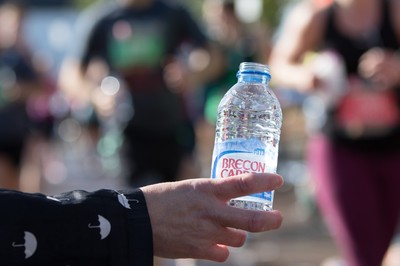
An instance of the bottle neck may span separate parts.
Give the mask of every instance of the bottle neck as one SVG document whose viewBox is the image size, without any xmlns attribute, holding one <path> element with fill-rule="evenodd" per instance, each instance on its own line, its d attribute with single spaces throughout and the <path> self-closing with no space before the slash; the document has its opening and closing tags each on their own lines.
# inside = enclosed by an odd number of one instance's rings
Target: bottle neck
<svg viewBox="0 0 400 266">
<path fill-rule="evenodd" d="M 238 76 L 238 82 L 241 83 L 257 83 L 268 84 L 270 77 L 266 75 L 260 74 L 243 74 L 239 73 Z"/>
<path fill-rule="evenodd" d="M 269 81 L 271 77 L 270 75 L 268 66 L 266 65 L 261 64 L 252 62 L 242 62 L 239 67 L 239 70 L 237 74 L 238 82 L 241 83 L 255 83 L 268 84 Z"/>
</svg>

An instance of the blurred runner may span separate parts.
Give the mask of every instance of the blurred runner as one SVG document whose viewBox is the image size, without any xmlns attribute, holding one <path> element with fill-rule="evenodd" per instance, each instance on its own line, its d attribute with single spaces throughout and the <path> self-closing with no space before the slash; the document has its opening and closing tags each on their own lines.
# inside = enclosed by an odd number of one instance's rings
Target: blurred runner
<svg viewBox="0 0 400 266">
<path fill-rule="evenodd" d="M 193 123 L 188 112 L 186 99 L 201 76 L 211 75 L 214 71 L 210 67 L 217 56 L 211 56 L 207 39 L 187 10 L 177 4 L 156 0 L 129 0 L 98 7 L 83 15 L 84 25 L 79 28 L 89 28 L 77 38 L 77 46 L 73 56 L 66 61 L 61 72 L 60 83 L 63 90 L 73 102 L 89 103 L 94 105 L 98 117 L 104 117 L 108 107 L 109 114 L 118 115 L 112 95 L 98 89 L 107 76 L 118 80 L 118 89 L 125 90 L 129 93 L 124 99 L 130 98 L 129 103 L 133 109 L 132 114 L 125 113 L 124 136 L 128 167 L 130 172 L 129 182 L 136 186 L 154 182 L 175 180 L 184 160 L 191 157 L 195 144 Z"/>
</svg>

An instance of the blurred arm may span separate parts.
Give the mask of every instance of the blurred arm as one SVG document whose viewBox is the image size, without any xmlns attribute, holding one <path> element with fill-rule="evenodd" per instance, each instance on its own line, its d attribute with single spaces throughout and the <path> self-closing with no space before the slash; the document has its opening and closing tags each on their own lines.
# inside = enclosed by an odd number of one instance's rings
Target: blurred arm
<svg viewBox="0 0 400 266">
<path fill-rule="evenodd" d="M 284 22 L 282 30 L 279 37 L 272 50 L 269 63 L 274 84 L 296 89 L 304 92 L 315 88 L 317 81 L 310 68 L 303 64 L 303 60 L 306 52 L 314 50 L 317 48 L 325 22 L 325 17 L 322 9 L 318 9 L 310 3 L 305 2 L 296 6 L 290 13 Z"/>
</svg>

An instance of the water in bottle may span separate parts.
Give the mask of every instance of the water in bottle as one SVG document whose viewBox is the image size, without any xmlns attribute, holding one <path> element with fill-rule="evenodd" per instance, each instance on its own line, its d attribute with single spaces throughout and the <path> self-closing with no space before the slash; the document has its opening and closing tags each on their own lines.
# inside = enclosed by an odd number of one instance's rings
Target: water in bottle
<svg viewBox="0 0 400 266">
<path fill-rule="evenodd" d="M 218 107 L 215 140 L 211 170 L 211 178 L 224 178 L 245 173 L 256 172 L 256 173 L 267 172 L 275 173 L 277 168 L 278 150 L 282 120 L 282 113 L 280 105 L 275 95 L 269 87 L 270 75 L 268 66 L 261 64 L 249 62 L 242 62 L 239 67 L 237 83 L 231 87 L 222 99 Z M 273 198 L 273 190 L 231 199 L 229 204 L 241 208 L 259 210 L 272 210 Z"/>
</svg>

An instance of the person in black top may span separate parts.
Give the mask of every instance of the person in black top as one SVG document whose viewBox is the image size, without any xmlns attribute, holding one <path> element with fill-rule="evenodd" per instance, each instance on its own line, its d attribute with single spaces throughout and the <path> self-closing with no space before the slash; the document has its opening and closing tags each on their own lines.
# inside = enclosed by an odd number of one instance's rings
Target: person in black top
<svg viewBox="0 0 400 266">
<path fill-rule="evenodd" d="M 399 53 L 400 35 L 400 2 L 389 0 L 336 0 L 330 5 L 322 7 L 308 2 L 303 2 L 296 6 L 288 16 L 270 58 L 271 70 L 275 85 L 293 88 L 309 95 L 308 108 L 312 107 L 313 125 L 309 141 L 308 160 L 312 177 L 316 186 L 316 199 L 346 264 L 350 266 L 376 266 L 381 264 L 395 232 L 400 212 L 400 194 L 398 190 L 400 183 L 400 57 Z"/>
<path fill-rule="evenodd" d="M 280 211 L 269 212 L 246 210 L 228 206 L 228 199 L 252 193 L 276 189 L 282 185 L 283 179 L 275 174 L 247 174 L 224 179 L 215 180 L 209 179 L 192 179 L 176 182 L 155 184 L 138 189 L 126 191 L 100 190 L 95 192 L 73 191 L 53 196 L 48 196 L 41 194 L 28 194 L 15 191 L 0 189 L 0 211 L 2 215 L 0 221 L 0 257 L 1 265 L 14 266 L 30 265 L 73 266 L 100 266 L 104 265 L 121 266 L 133 265 L 148 266 L 153 265 L 153 255 L 168 258 L 195 258 L 222 262 L 230 255 L 227 246 L 240 247 L 246 242 L 246 232 L 263 232 L 278 228 L 283 220 Z"/>
<path fill-rule="evenodd" d="M 166 1 L 154 0 L 131 0 L 121 1 L 116 5 L 99 6 L 83 14 L 81 29 L 90 28 L 77 37 L 77 46 L 73 54 L 66 61 L 60 75 L 60 87 L 71 100 L 87 103 L 93 103 L 100 117 L 102 113 L 103 103 L 96 102 L 94 95 L 103 78 L 108 75 L 118 78 L 122 87 L 128 92 L 127 97 L 133 109 L 133 116 L 122 124 L 120 130 L 124 130 L 127 165 L 130 169 L 130 182 L 134 186 L 163 181 L 171 181 L 176 178 L 183 161 L 191 156 L 195 143 L 193 123 L 186 100 L 195 86 L 190 82 L 212 74 L 214 70 L 211 66 L 217 56 L 210 56 L 210 47 L 207 39 L 189 12 L 180 5 Z"/>
</svg>

